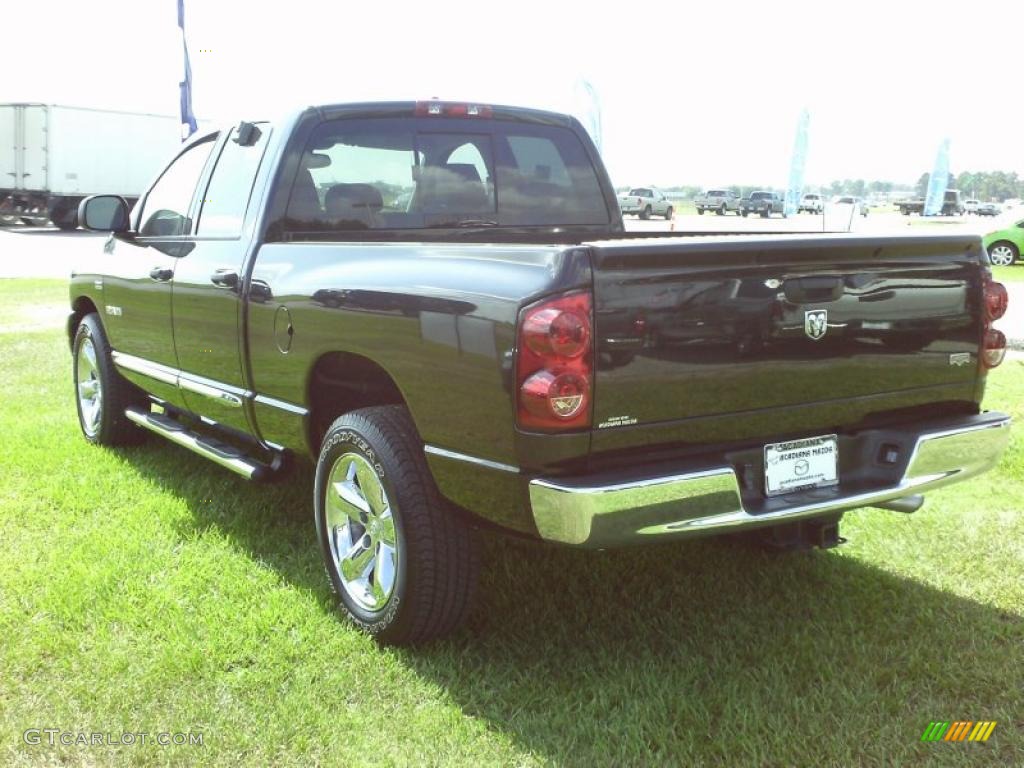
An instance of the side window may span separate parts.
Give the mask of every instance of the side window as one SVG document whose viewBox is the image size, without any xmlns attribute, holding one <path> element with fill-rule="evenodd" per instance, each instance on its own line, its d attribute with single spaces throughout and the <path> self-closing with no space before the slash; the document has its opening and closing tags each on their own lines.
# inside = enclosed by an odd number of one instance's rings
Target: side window
<svg viewBox="0 0 1024 768">
<path fill-rule="evenodd" d="M 267 144 L 268 128 L 255 128 L 260 133 L 254 143 L 243 146 L 236 141 L 238 129 L 233 130 L 231 136 L 222 149 L 203 198 L 196 234 L 205 237 L 227 237 L 240 235 L 245 214 L 252 191 L 255 177 Z"/>
<path fill-rule="evenodd" d="M 200 177 L 211 152 L 216 136 L 214 135 L 189 149 L 177 158 L 164 172 L 146 197 L 139 219 L 139 233 L 144 236 L 154 236 L 161 237 L 188 234 L 191 229 L 191 222 L 187 215 Z"/>
</svg>

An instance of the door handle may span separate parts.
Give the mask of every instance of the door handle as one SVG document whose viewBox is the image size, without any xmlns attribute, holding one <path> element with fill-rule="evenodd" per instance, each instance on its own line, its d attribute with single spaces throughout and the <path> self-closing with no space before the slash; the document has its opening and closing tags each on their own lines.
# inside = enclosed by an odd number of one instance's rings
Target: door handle
<svg viewBox="0 0 1024 768">
<path fill-rule="evenodd" d="M 237 271 L 229 269 L 218 269 L 210 277 L 211 282 L 218 287 L 230 290 L 235 290 L 239 282 L 239 277 Z"/>
<path fill-rule="evenodd" d="M 173 269 L 162 267 L 155 267 L 149 271 L 149 275 L 152 280 L 163 282 L 171 280 L 173 276 Z"/>
</svg>

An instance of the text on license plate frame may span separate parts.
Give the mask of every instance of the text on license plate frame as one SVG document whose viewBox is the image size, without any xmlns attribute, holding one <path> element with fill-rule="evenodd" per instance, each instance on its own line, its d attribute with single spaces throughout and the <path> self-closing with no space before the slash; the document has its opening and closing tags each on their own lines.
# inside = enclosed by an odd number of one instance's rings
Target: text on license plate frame
<svg viewBox="0 0 1024 768">
<path fill-rule="evenodd" d="M 827 435 L 769 444 L 764 445 L 764 484 L 766 496 L 772 497 L 804 490 L 838 485 L 838 440 L 836 434 Z"/>
</svg>

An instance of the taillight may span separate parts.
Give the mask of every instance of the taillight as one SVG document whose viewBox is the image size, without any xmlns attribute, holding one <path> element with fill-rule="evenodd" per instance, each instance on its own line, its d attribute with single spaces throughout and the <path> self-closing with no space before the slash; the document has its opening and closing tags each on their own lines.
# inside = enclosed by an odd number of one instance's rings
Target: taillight
<svg viewBox="0 0 1024 768">
<path fill-rule="evenodd" d="M 1007 343 L 1003 332 L 991 327 L 992 322 L 1003 317 L 1008 307 L 1008 293 L 1004 285 L 993 280 L 990 272 L 986 269 L 983 276 L 983 331 L 980 360 L 983 367 L 989 369 L 996 367 L 1002 362 L 1005 356 Z"/>
<path fill-rule="evenodd" d="M 567 430 L 585 428 L 591 424 L 592 388 L 592 301 L 589 292 L 577 292 L 537 304 L 522 310 L 519 327 L 517 361 L 517 419 L 521 428 L 545 430 Z"/>
<path fill-rule="evenodd" d="M 1004 315 L 1008 307 L 1008 294 L 1004 285 L 989 279 L 984 282 L 984 302 L 988 320 L 993 321 L 999 319 Z"/>
<path fill-rule="evenodd" d="M 1003 361 L 1006 351 L 1006 338 L 1002 331 L 995 329 L 988 329 L 985 335 L 982 353 L 982 361 L 986 368 L 993 368 L 999 365 Z"/>
</svg>

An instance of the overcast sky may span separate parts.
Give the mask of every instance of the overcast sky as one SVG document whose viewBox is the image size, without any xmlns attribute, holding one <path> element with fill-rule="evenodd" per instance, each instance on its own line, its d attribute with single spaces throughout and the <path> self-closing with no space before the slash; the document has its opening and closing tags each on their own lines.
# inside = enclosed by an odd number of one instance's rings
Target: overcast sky
<svg viewBox="0 0 1024 768">
<path fill-rule="evenodd" d="M 725 0 L 705 3 L 512 1 L 352 2 L 296 0 L 280 3 L 184 0 L 197 116 L 210 119 L 261 118 L 290 106 L 367 99 L 444 98 L 527 105 L 579 114 L 578 79 L 585 76 L 599 93 L 602 108 L 604 157 L 616 184 L 785 185 L 799 110 L 810 111 L 809 184 L 856 177 L 911 182 L 932 166 L 941 139 L 951 138 L 951 170 L 1014 170 L 1024 175 L 1024 99 L 1021 95 L 1024 5 L 1016 0 L 1000 2 L 807 2 Z M 175 0 L 50 0 L 44 4 L 12 3 L 4 11 L 6 73 L 0 79 L 0 101 L 36 101 L 177 114 L 182 62 Z"/>
</svg>

